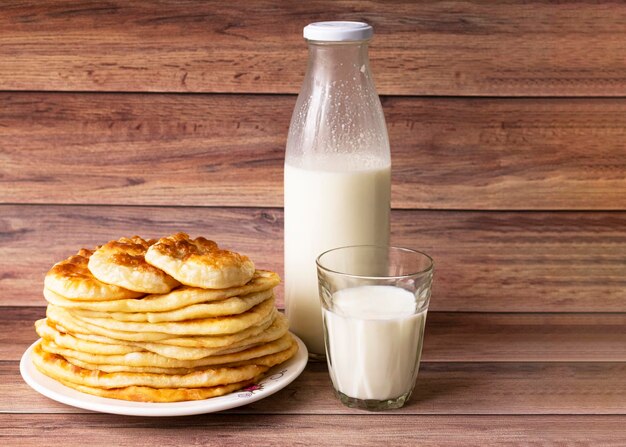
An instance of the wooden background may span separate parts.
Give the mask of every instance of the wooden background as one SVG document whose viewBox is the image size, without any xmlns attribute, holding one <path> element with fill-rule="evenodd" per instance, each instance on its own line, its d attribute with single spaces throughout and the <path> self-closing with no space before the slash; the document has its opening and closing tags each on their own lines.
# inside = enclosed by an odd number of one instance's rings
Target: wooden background
<svg viewBox="0 0 626 447">
<path fill-rule="evenodd" d="M 436 443 L 440 431 L 468 442 L 490 436 L 507 442 L 541 430 L 547 440 L 626 441 L 623 416 L 626 412 L 626 34 L 626 3 L 586 1 L 569 2 L 245 1 L 115 1 L 4 1 L 0 6 L 0 304 L 5 332 L 0 335 L 3 398 L 0 411 L 13 412 L 11 434 L 36 443 L 28 412 L 49 413 L 42 425 L 65 424 L 58 414 L 76 411 L 32 394 L 15 372 L 22 350 L 36 338 L 31 323 L 43 314 L 42 277 L 52 264 L 78 250 L 124 235 L 158 236 L 181 230 L 215 239 L 227 247 L 249 254 L 259 266 L 282 271 L 282 168 L 289 118 L 305 71 L 307 52 L 300 30 L 309 22 L 328 19 L 365 20 L 376 28 L 371 50 L 372 67 L 388 124 L 393 160 L 392 242 L 428 251 L 436 260 L 436 276 L 424 354 L 422 406 L 406 408 L 393 421 L 365 415 L 356 421 L 330 398 L 325 368 L 316 364 L 301 378 L 310 389 L 290 388 L 289 395 L 306 407 L 283 409 L 280 394 L 266 405 L 252 405 L 250 412 L 271 414 L 256 435 L 280 428 L 300 431 L 303 440 L 316 440 L 313 425 L 330 423 L 319 415 L 337 413 L 332 423 L 351 435 L 327 438 L 327 443 L 379 439 L 368 429 L 390 424 L 388 435 L 405 435 L 403 423 L 424 427 L 419 439 Z M 84 439 L 122 441 L 101 425 L 121 427 L 136 433 L 153 433 L 157 425 L 126 426 L 122 419 L 85 414 Z M 453 414 L 477 415 L 460 424 Z M 226 415 L 221 420 L 236 427 L 238 418 Z M 203 425 L 208 419 L 198 418 L 189 423 Z M 313 414 L 309 419 L 287 413 Z"/>
</svg>

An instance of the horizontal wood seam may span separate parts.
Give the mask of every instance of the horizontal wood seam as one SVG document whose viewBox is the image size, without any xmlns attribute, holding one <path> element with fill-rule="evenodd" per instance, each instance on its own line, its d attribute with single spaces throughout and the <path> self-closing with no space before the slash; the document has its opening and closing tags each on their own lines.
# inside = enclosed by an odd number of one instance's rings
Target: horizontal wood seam
<svg viewBox="0 0 626 447">
<path fill-rule="evenodd" d="M 475 311 L 469 311 L 462 310 L 458 311 L 429 311 L 429 315 L 440 314 L 469 314 L 474 315 L 479 314 L 494 315 L 527 316 L 548 316 L 561 315 L 565 316 L 570 315 L 578 316 L 587 314 L 595 317 L 603 315 L 626 315 L 626 311 L 622 312 L 612 312 L 600 311 L 596 312 L 584 311 L 579 312 L 567 311 L 562 312 L 560 311 L 523 312 L 497 311 L 483 311 L 479 310 Z M 46 308 L 47 304 L 43 304 L 39 305 L 28 305 L 24 306 L 8 305 L 1 305 L 0 310 L 18 311 L 22 311 L 30 309 L 42 309 Z M 285 309 L 279 308 L 282 312 Z"/>
<path fill-rule="evenodd" d="M 27 89 L 22 90 L 0 89 L 0 94 L 32 94 L 41 93 L 59 95 L 78 95 L 83 94 L 90 95 L 94 94 L 109 95 L 170 95 L 174 96 L 178 95 L 185 96 L 246 96 L 269 97 L 297 97 L 296 93 L 281 92 L 277 93 L 271 92 L 230 92 L 226 91 L 222 92 L 180 91 L 148 91 L 130 90 L 126 91 L 92 90 L 61 90 Z M 418 95 L 396 94 L 383 94 L 378 96 L 383 100 L 387 97 L 397 99 L 436 99 L 463 100 L 468 99 L 501 100 L 570 100 L 575 101 L 598 100 L 626 100 L 626 95 L 622 95 L 600 96 L 596 95 L 580 96 L 572 96 L 552 95 L 548 96 L 534 95 L 465 95 L 436 95 L 422 94 Z"/>
<path fill-rule="evenodd" d="M 205 206 L 197 205 L 181 205 L 171 204 L 163 205 L 141 204 L 72 203 L 50 202 L 41 203 L 35 202 L 4 202 L 0 201 L 0 206 L 49 207 L 100 207 L 105 208 L 109 207 L 130 208 L 172 208 L 205 209 L 260 210 L 274 210 L 278 211 L 283 210 L 283 207 L 257 205 L 258 206 L 226 205 L 209 205 Z M 563 213 L 586 213 L 590 214 L 597 213 L 621 213 L 626 212 L 626 208 L 614 209 L 522 209 L 497 208 L 481 209 L 466 208 L 462 209 L 452 208 L 402 208 L 392 207 L 393 211 L 445 212 L 458 213 L 519 213 L 552 213 L 556 214 Z"/>
</svg>

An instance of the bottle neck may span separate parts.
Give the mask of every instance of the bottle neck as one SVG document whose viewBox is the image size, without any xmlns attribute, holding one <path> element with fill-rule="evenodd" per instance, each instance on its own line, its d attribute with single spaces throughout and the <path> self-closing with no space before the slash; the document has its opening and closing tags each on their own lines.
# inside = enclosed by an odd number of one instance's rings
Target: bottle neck
<svg viewBox="0 0 626 447">
<path fill-rule="evenodd" d="M 380 101 L 375 88 L 368 61 L 368 41 L 336 43 L 309 41 L 309 62 L 307 72 L 292 117 L 287 145 L 287 163 L 308 168 L 328 169 L 330 165 L 348 170 L 365 167 L 385 167 L 389 165 L 389 145 L 385 123 Z"/>
<path fill-rule="evenodd" d="M 333 43 L 314 41 L 309 41 L 309 59 L 307 77 L 317 83 L 324 83 L 339 80 L 344 81 L 353 81 L 362 80 L 362 77 L 370 78 L 370 73 L 368 53 L 368 41 Z"/>
</svg>

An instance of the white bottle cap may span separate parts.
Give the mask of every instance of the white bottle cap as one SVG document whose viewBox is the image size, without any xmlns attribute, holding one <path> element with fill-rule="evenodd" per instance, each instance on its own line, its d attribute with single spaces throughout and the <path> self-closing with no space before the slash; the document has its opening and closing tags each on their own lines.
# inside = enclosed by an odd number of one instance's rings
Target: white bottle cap
<svg viewBox="0 0 626 447">
<path fill-rule="evenodd" d="M 370 39 L 373 35 L 373 27 L 364 22 L 342 21 L 328 21 L 312 23 L 304 27 L 303 32 L 304 38 L 308 40 L 336 42 L 349 41 L 358 41 Z"/>
</svg>

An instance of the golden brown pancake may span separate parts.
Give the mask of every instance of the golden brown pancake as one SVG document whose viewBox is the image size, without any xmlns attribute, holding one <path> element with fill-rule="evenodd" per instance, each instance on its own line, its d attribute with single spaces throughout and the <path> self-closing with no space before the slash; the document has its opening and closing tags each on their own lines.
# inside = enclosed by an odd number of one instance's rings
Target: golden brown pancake
<svg viewBox="0 0 626 447">
<path fill-rule="evenodd" d="M 61 355 L 66 358 L 77 359 L 88 363 L 100 365 L 120 365 L 138 367 L 181 368 L 193 368 L 229 364 L 236 364 L 241 365 L 244 360 L 256 364 L 254 359 L 284 351 L 292 345 L 293 339 L 290 334 L 286 334 L 277 340 L 234 353 L 209 356 L 195 360 L 181 360 L 165 357 L 152 352 L 140 351 L 117 355 L 106 355 L 89 353 L 58 346 L 52 341 L 45 339 L 41 342 L 41 349 L 49 353 Z"/>
<path fill-rule="evenodd" d="M 159 374 L 188 374 L 195 371 L 195 368 L 172 368 L 150 367 L 137 367 L 121 365 L 102 365 L 89 363 L 75 358 L 65 357 L 66 360 L 73 365 L 86 369 L 111 373 L 114 372 L 141 372 Z"/>
<path fill-rule="evenodd" d="M 237 352 L 262 344 L 268 343 L 278 339 L 286 334 L 288 330 L 288 323 L 286 319 L 282 314 L 278 314 L 273 323 L 257 335 L 254 335 L 232 343 L 222 347 L 215 348 L 179 346 L 156 342 L 152 343 L 148 342 L 137 342 L 133 343 L 134 346 L 171 358 L 186 360 L 192 360 L 214 355 L 219 355 Z"/>
<path fill-rule="evenodd" d="M 208 368 L 181 375 L 167 375 L 163 374 L 123 372 L 117 373 L 107 373 L 81 368 L 68 362 L 63 356 L 43 351 L 41 342 L 34 347 L 32 359 L 35 365 L 42 373 L 57 380 L 98 388 L 116 388 L 132 386 L 146 386 L 156 388 L 187 388 L 210 387 L 235 383 L 252 379 L 266 371 L 269 367 L 252 365 L 229 367 Z"/>
<path fill-rule="evenodd" d="M 209 347 L 179 346 L 155 342 L 134 342 L 121 340 L 90 334 L 70 333 L 63 328 L 59 328 L 47 319 L 38 320 L 35 324 L 37 332 L 43 339 L 54 341 L 58 346 L 88 353 L 109 355 L 143 351 L 149 351 L 169 358 L 183 360 L 195 360 L 210 356 L 228 354 L 241 351 L 279 339 L 288 332 L 288 322 L 282 314 L 278 314 L 270 326 L 261 330 L 257 334 L 216 347 Z"/>
<path fill-rule="evenodd" d="M 261 374 L 253 379 L 232 384 L 211 387 L 195 388 L 156 388 L 141 386 L 133 386 L 109 389 L 99 388 L 76 384 L 59 380 L 63 384 L 82 392 L 102 397 L 116 399 L 140 402 L 148 402 L 159 403 L 200 400 L 221 396 L 239 390 L 259 381 L 262 377 Z"/>
<path fill-rule="evenodd" d="M 170 311 L 160 312 L 137 312 L 133 313 L 125 312 L 105 312 L 77 309 L 70 310 L 73 314 L 79 317 L 102 318 L 111 318 L 121 321 L 158 323 L 159 322 L 172 322 L 216 317 L 240 314 L 248 310 L 273 296 L 273 290 L 270 289 L 240 297 L 233 297 L 222 300 L 205 303 L 196 304 Z"/>
<path fill-rule="evenodd" d="M 255 271 L 254 263 L 247 257 L 227 250 L 220 249 L 216 243 L 201 237 L 192 240 L 186 233 L 181 232 L 161 239 L 149 248 L 145 258 L 148 263 L 163 270 L 183 284 L 190 286 L 208 289 L 221 289 L 243 285 L 252 279 Z"/>
<path fill-rule="evenodd" d="M 161 374 L 187 374 L 205 368 L 204 366 L 193 368 L 177 368 L 145 366 L 141 367 L 134 366 L 118 365 L 94 364 L 70 357 L 65 357 L 68 362 L 86 369 L 108 372 L 141 372 Z M 237 366 L 253 364 L 270 367 L 282 363 L 290 358 L 297 352 L 298 348 L 297 344 L 294 340 L 291 345 L 285 350 L 272 354 L 247 360 L 221 365 L 212 365 L 215 367 L 219 366 L 224 367 Z"/>
<path fill-rule="evenodd" d="M 126 342 L 121 342 L 113 340 L 113 343 L 104 343 L 79 339 L 70 334 L 58 331 L 55 327 L 47 324 L 47 318 L 36 321 L 35 325 L 36 331 L 42 339 L 54 342 L 58 346 L 76 351 L 94 354 L 105 355 L 122 355 L 134 352 L 145 351 L 140 347 L 131 345 Z"/>
<path fill-rule="evenodd" d="M 144 293 L 129 290 L 119 286 L 105 283 L 97 279 L 88 268 L 88 262 L 94 251 L 86 249 L 81 249 L 77 254 L 55 264 L 45 276 L 44 287 L 63 297 L 71 302 L 92 301 L 106 301 L 124 299 L 131 299 L 139 297 Z"/>
<path fill-rule="evenodd" d="M 44 296 L 48 302 L 69 309 L 81 309 L 106 312 L 163 312 L 178 309 L 195 304 L 222 300 L 233 297 L 242 297 L 254 293 L 272 289 L 280 283 L 280 277 L 274 272 L 263 270 L 257 270 L 251 280 L 246 285 L 218 290 L 208 290 L 192 287 L 183 286 L 165 294 L 148 295 L 140 299 L 122 299 L 113 301 L 91 302 L 77 302 L 66 299 L 44 288 Z"/>
<path fill-rule="evenodd" d="M 130 238 L 121 238 L 116 241 L 111 241 L 96 250 L 89 259 L 88 267 L 95 277 L 103 282 L 139 292 L 148 293 L 167 293 L 180 283 L 161 270 L 147 263 L 145 259 L 145 255 L 153 240 L 147 241 L 138 236 L 134 236 Z"/>
<path fill-rule="evenodd" d="M 228 346 L 233 343 L 261 333 L 270 326 L 279 312 L 275 310 L 257 324 L 239 332 L 231 334 L 213 335 L 197 335 L 179 336 L 168 334 L 152 332 L 133 332 L 114 330 L 91 324 L 74 317 L 63 308 L 49 305 L 46 314 L 50 322 L 62 332 L 69 332 L 80 338 L 99 341 L 92 337 L 108 337 L 114 339 L 135 342 L 156 342 L 175 346 L 216 348 Z"/>
<path fill-rule="evenodd" d="M 172 322 L 160 322 L 156 323 L 119 321 L 111 318 L 98 318 L 84 317 L 72 314 L 75 319 L 92 325 L 111 330 L 137 334 L 150 333 L 156 333 L 168 335 L 217 335 L 232 334 L 241 331 L 259 323 L 265 318 L 273 313 L 275 309 L 273 296 L 243 313 L 236 315 Z M 64 310 L 53 305 L 48 305 L 48 316 L 51 317 L 51 311 Z M 140 341 L 157 341 L 155 340 L 136 340 Z"/>
</svg>

